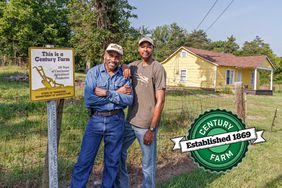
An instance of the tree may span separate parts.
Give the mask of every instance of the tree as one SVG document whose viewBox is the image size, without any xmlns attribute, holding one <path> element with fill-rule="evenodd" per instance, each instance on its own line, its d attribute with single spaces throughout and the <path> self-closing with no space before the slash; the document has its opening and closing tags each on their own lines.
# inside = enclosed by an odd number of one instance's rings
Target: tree
<svg viewBox="0 0 282 188">
<path fill-rule="evenodd" d="M 174 23 L 170 25 L 170 36 L 168 40 L 168 44 L 171 48 L 175 48 L 176 49 L 184 45 L 185 43 L 185 39 L 187 36 L 187 31 L 184 29 L 180 27 L 175 23 Z"/>
<path fill-rule="evenodd" d="M 152 31 L 147 28 L 149 27 L 146 27 L 143 25 L 137 29 L 138 35 L 142 36 L 146 36 L 151 35 Z"/>
<path fill-rule="evenodd" d="M 131 30 L 129 19 L 136 16 L 130 12 L 136 7 L 130 6 L 127 0 L 82 0 L 72 0 L 69 5 L 70 13 L 69 17 L 69 21 L 71 25 L 72 32 L 71 44 L 76 48 L 77 52 L 86 62 L 86 70 L 90 69 L 90 62 L 97 64 L 101 60 L 102 54 L 106 47 L 110 42 L 114 42 L 118 43 L 122 42 L 125 38 L 129 36 L 128 32 Z M 82 11 L 85 14 L 81 14 Z"/>
<path fill-rule="evenodd" d="M 277 68 L 277 64 L 279 64 L 279 59 L 277 59 L 275 54 L 273 52 L 269 45 L 270 44 L 265 43 L 263 39 L 262 40 L 259 36 L 255 36 L 257 37 L 253 40 L 248 42 L 247 40 L 243 45 L 242 49 L 238 54 L 242 56 L 259 55 L 266 55 Z M 269 83 L 269 75 L 268 71 L 261 71 L 260 74 L 261 79 L 260 80 L 262 84 Z M 278 74 L 277 76 L 277 71 L 276 69 L 274 77 L 276 81 Z"/>
<path fill-rule="evenodd" d="M 80 56 L 80 60 L 84 61 L 84 66 L 86 61 L 89 63 L 94 60 L 96 54 L 100 54 L 99 46 L 98 42 L 97 37 L 94 32 L 95 26 L 95 17 L 93 11 L 92 5 L 89 1 L 85 0 L 79 1 L 81 0 L 73 0 L 69 3 L 68 7 L 70 11 L 68 18 L 70 25 L 72 33 L 70 42 L 71 44 L 75 49 L 75 51 L 76 57 Z M 81 62 L 77 63 L 81 64 Z"/>
<path fill-rule="evenodd" d="M 274 79 L 277 83 L 282 84 L 282 57 L 276 57 L 275 63 L 276 67 L 275 73 L 274 75 Z"/>
<path fill-rule="evenodd" d="M 173 49 L 169 49 L 168 44 L 167 46 L 170 36 L 170 34 L 169 25 L 165 25 L 163 26 L 159 26 L 155 28 L 152 32 L 152 37 L 154 41 L 155 47 L 154 57 L 159 61 L 161 61 L 169 55 L 171 50 Z"/>
<path fill-rule="evenodd" d="M 28 47 L 35 46 L 42 46 L 46 44 L 51 44 L 61 46 L 67 46 L 69 38 L 69 29 L 66 16 L 67 12 L 66 5 L 68 1 L 67 0 L 53 1 L 44 1 L 42 4 L 42 1 L 38 0 L 31 1 L 27 0 L 10 0 L 12 1 L 7 1 L 5 9 L 1 9 L 2 13 L 2 17 L 0 19 L 0 43 L 2 47 L 1 50 L 3 54 L 16 57 L 19 56 L 27 56 Z"/>
<path fill-rule="evenodd" d="M 5 9 L 7 3 L 6 0 L 0 0 L 0 18 L 3 16 L 3 12 Z"/>
<path fill-rule="evenodd" d="M 275 59 L 275 55 L 274 55 L 272 50 L 269 45 L 270 44 L 265 43 L 263 39 L 262 40 L 259 36 L 255 36 L 257 37 L 253 40 L 248 42 L 247 40 L 243 45 L 242 49 L 239 54 L 240 55 L 245 55 L 243 56 L 252 55 L 264 55 L 268 56 L 271 60 L 272 61 L 276 60 Z"/>
<path fill-rule="evenodd" d="M 209 50 L 217 52 L 224 52 L 224 47 L 226 42 L 224 41 L 218 40 L 220 41 L 214 41 L 210 42 L 209 46 L 208 47 Z"/>
<path fill-rule="evenodd" d="M 217 52 L 229 53 L 234 54 L 237 52 L 240 47 L 239 46 L 235 41 L 236 41 L 236 39 L 232 34 L 229 38 L 228 36 L 226 41 L 214 41 L 209 43 L 208 48 L 210 50 Z"/>
<path fill-rule="evenodd" d="M 155 45 L 156 49 L 154 55 L 155 53 L 155 58 L 160 61 L 164 60 L 167 57 L 177 49 L 185 44 L 185 40 L 187 36 L 187 31 L 184 29 L 180 27 L 175 23 L 173 23 L 170 25 L 159 26 L 154 29 L 152 33 L 152 37 L 154 40 Z"/>
<path fill-rule="evenodd" d="M 138 42 L 142 36 L 144 36 L 149 35 L 147 34 L 151 32 L 146 28 L 145 27 L 141 27 L 137 29 L 132 28 L 132 29 L 127 32 L 128 36 L 121 41 L 124 51 L 124 55 L 122 59 L 123 62 L 125 63 L 129 63 L 134 61 L 137 59 L 139 59 L 138 48 Z"/>
<path fill-rule="evenodd" d="M 194 30 L 189 34 L 188 35 L 188 36 L 185 42 L 186 47 L 187 46 L 196 48 L 201 49 L 208 49 L 209 47 L 209 45 L 211 41 L 212 40 L 208 39 L 207 34 L 202 30 Z"/>
<path fill-rule="evenodd" d="M 7 0 L 0 0 L 0 26 L 1 24 L 1 23 L 4 11 L 6 7 L 7 2 L 5 1 Z M 4 36 L 1 36 L 0 34 L 0 46 L 3 46 Z M 2 51 L 4 51 L 1 47 L 0 50 L 0 54 L 1 56 L 4 52 Z"/>
<path fill-rule="evenodd" d="M 227 37 L 227 40 L 224 44 L 224 52 L 227 53 L 231 53 L 233 54 L 239 50 L 240 46 L 235 42 L 236 40 L 236 38 L 232 35 L 229 37 Z"/>
</svg>

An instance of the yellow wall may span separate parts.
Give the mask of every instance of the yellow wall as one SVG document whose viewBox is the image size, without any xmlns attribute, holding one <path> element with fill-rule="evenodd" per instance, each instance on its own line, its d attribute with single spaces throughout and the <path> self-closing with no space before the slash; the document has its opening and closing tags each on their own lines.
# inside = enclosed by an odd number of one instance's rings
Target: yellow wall
<svg viewBox="0 0 282 188">
<path fill-rule="evenodd" d="M 214 88 L 215 70 L 215 65 L 214 65 L 203 60 L 187 52 L 187 56 L 185 57 L 180 57 L 180 54 L 182 50 L 181 50 L 163 64 L 163 66 L 165 69 L 167 73 L 167 85 L 174 86 L 181 85 L 191 87 L 212 88 Z M 187 77 L 187 81 L 184 83 L 185 82 L 180 83 L 180 70 L 183 70 L 181 69 L 186 70 Z"/>
</svg>

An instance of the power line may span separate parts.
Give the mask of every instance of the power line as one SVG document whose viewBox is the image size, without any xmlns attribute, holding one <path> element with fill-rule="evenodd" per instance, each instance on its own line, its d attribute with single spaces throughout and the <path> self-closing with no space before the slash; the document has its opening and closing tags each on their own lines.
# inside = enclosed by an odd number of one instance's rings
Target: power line
<svg viewBox="0 0 282 188">
<path fill-rule="evenodd" d="M 209 14 L 214 7 L 218 1 L 219 0 L 216 0 L 212 6 L 211 8 L 210 6 L 210 8 L 207 13 L 206 13 L 204 17 L 198 25 L 195 30 L 199 30 L 198 29 L 203 22 Z"/>
<path fill-rule="evenodd" d="M 221 13 L 215 20 L 205 31 L 206 33 L 219 19 L 226 11 L 231 5 L 234 1 L 235 0 L 231 0 L 231 1 L 228 5 Z"/>
</svg>

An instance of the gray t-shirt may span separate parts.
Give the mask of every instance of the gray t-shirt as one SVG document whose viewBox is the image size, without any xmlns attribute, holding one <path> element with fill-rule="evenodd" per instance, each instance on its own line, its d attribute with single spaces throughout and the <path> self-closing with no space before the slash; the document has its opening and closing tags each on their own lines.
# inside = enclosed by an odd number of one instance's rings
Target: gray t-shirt
<svg viewBox="0 0 282 188">
<path fill-rule="evenodd" d="M 132 82 L 134 93 L 134 100 L 133 105 L 129 106 L 127 120 L 132 124 L 138 127 L 145 128 L 149 128 L 150 126 L 153 113 L 156 102 L 156 98 L 155 94 L 157 90 L 164 89 L 166 88 L 166 73 L 162 65 L 158 61 L 153 61 L 150 65 L 144 66 L 142 65 L 141 61 L 136 61 L 128 65 L 131 71 L 132 77 Z"/>
</svg>

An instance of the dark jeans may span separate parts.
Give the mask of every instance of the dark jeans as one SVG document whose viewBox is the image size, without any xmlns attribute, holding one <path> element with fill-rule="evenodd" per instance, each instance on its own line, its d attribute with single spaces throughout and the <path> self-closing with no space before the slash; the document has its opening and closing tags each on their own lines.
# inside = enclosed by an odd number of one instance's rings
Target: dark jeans
<svg viewBox="0 0 282 188">
<path fill-rule="evenodd" d="M 102 139 L 104 136 L 104 166 L 102 186 L 100 187 L 109 188 L 114 187 L 114 181 L 116 178 L 119 166 L 119 162 L 121 154 L 122 142 L 123 135 L 124 129 L 124 113 L 120 111 L 117 115 L 109 116 L 93 116 L 89 119 L 82 142 L 81 149 L 77 162 L 74 167 L 72 174 L 71 187 L 74 188 L 85 188 L 90 174 L 93 167 L 94 161 L 98 151 Z"/>
</svg>

